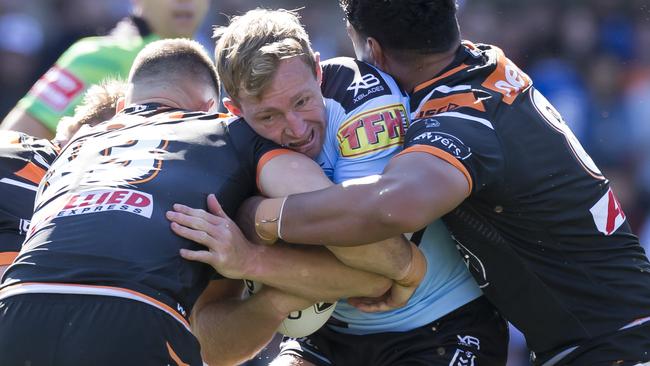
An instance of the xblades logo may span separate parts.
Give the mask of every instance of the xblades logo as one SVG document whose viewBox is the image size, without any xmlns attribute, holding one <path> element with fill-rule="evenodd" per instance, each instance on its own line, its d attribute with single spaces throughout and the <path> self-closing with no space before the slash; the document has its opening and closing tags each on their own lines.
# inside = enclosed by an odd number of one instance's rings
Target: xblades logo
<svg viewBox="0 0 650 366">
<path fill-rule="evenodd" d="M 358 93 L 359 89 L 368 89 L 375 86 L 379 85 L 380 83 L 379 79 L 375 75 L 371 74 L 366 74 L 361 77 L 354 80 L 347 89 L 349 91 L 354 91 L 354 97 L 356 97 Z"/>
<path fill-rule="evenodd" d="M 333 303 L 321 302 L 319 302 L 314 305 L 317 313 L 321 313 L 325 311 L 331 307 L 332 305 L 333 307 Z"/>
</svg>

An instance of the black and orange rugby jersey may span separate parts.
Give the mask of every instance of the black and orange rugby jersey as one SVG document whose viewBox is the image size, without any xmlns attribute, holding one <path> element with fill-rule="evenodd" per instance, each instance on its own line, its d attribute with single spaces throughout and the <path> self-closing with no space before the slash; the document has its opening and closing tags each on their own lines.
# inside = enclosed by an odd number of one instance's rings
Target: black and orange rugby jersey
<svg viewBox="0 0 650 366">
<path fill-rule="evenodd" d="M 407 133 L 404 153 L 419 151 L 434 155 L 450 163 L 466 176 L 471 191 L 468 199 L 444 218 L 477 282 L 487 296 L 517 328 L 525 334 L 529 347 L 536 352 L 538 360 L 542 360 L 593 337 L 618 330 L 639 318 L 650 316 L 650 264 L 637 238 L 632 234 L 624 213 L 608 181 L 585 151 L 556 110 L 532 84 L 531 80 L 496 47 L 463 42 L 453 62 L 435 78 L 416 87 L 411 96 L 412 123 Z"/>
<path fill-rule="evenodd" d="M 28 236 L 19 255 L 4 276 L 3 288 L 26 283 L 69 284 L 125 289 L 136 297 L 142 295 L 178 312 L 185 317 L 211 278 L 219 277 L 210 266 L 184 259 L 178 254 L 181 248 L 198 250 L 204 247 L 178 236 L 172 232 L 165 214 L 176 203 L 206 209 L 207 194 L 215 193 L 226 213 L 233 216 L 243 200 L 256 193 L 256 170 L 271 157 L 286 150 L 256 135 L 243 120 L 235 117 L 174 109 L 155 104 L 133 105 L 110 120 L 77 134 L 52 165 L 39 188 L 35 210 Z"/>
<path fill-rule="evenodd" d="M 35 196 L 38 186 L 46 171 L 56 157 L 58 149 L 49 140 L 39 139 L 15 131 L 1 131 L 0 136 L 0 265 L 6 265 L 11 263 L 18 253 L 25 238 L 26 232 L 33 212 Z"/>
</svg>

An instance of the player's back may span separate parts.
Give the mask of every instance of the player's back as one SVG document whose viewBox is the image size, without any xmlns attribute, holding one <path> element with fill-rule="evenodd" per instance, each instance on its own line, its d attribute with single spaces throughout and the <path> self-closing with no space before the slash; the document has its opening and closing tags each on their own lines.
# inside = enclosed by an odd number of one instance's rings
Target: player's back
<svg viewBox="0 0 650 366">
<path fill-rule="evenodd" d="M 0 136 L 0 184 L 1 188 L 0 193 L 0 266 L 10 264 L 18 253 L 26 234 L 33 211 L 36 192 L 38 185 L 56 156 L 58 150 L 50 141 L 39 139 L 20 133 L 12 131 L 1 131 Z"/>
<path fill-rule="evenodd" d="M 453 64 L 438 77 L 416 89 L 412 102 L 414 120 L 409 143 L 430 145 L 431 151 L 464 171 L 471 185 L 471 197 L 445 217 L 479 284 L 488 297 L 526 336 L 529 346 L 536 351 L 551 351 L 622 327 L 636 319 L 650 315 L 650 265 L 606 179 L 581 146 L 553 106 L 532 85 L 532 81 L 495 47 L 465 43 L 459 51 Z"/>
<path fill-rule="evenodd" d="M 197 249 L 199 245 L 174 235 L 164 214 L 176 203 L 205 208 L 207 194 L 215 193 L 225 211 L 232 215 L 243 200 L 255 192 L 256 162 L 271 144 L 255 135 L 243 120 L 172 109 L 154 104 L 132 106 L 109 121 L 82 132 L 62 151 L 39 188 L 35 212 L 27 241 L 16 261 L 8 270 L 3 285 L 32 282 L 98 285 L 130 290 L 155 299 L 181 312 L 191 307 L 213 273 L 209 266 L 184 260 L 178 255 L 181 248 Z"/>
</svg>

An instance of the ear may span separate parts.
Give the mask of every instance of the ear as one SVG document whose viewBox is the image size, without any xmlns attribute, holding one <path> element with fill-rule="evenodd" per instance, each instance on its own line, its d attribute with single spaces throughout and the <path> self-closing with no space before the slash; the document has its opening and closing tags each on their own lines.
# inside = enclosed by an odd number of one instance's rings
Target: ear
<svg viewBox="0 0 650 366">
<path fill-rule="evenodd" d="M 224 105 L 231 114 L 241 117 L 243 114 L 240 107 L 239 107 L 235 101 L 227 97 L 224 97 L 222 101 Z"/>
<path fill-rule="evenodd" d="M 315 64 L 316 70 L 315 70 L 317 82 L 320 84 L 321 84 L 322 80 L 322 69 L 320 63 L 320 54 L 319 52 L 315 52 L 314 54 Z"/>
<path fill-rule="evenodd" d="M 369 49 L 370 55 L 376 66 L 383 71 L 387 72 L 389 71 L 386 69 L 387 65 L 386 55 L 383 49 L 380 44 L 376 39 L 372 37 L 368 37 L 366 40 L 368 49 Z"/>
<path fill-rule="evenodd" d="M 125 107 L 126 101 L 125 97 L 119 97 L 117 101 L 116 102 L 116 114 L 122 111 Z"/>
</svg>

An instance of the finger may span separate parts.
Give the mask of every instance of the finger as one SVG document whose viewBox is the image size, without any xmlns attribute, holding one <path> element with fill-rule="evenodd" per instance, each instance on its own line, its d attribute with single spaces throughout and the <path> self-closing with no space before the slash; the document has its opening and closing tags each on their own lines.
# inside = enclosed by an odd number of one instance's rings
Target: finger
<svg viewBox="0 0 650 366">
<path fill-rule="evenodd" d="M 210 265 L 212 256 L 210 252 L 206 251 L 194 251 L 186 249 L 180 249 L 180 256 L 187 260 L 201 262 Z"/>
<path fill-rule="evenodd" d="M 207 202 L 208 210 L 213 214 L 220 217 L 230 220 L 230 219 L 222 208 L 215 195 L 213 194 L 209 194 L 207 198 Z"/>
<path fill-rule="evenodd" d="M 218 245 L 218 241 L 214 238 L 204 231 L 200 230 L 195 230 L 178 224 L 174 222 L 170 225 L 173 232 L 180 236 L 184 238 L 195 242 L 203 245 L 211 249 L 216 249 Z"/>
<path fill-rule="evenodd" d="M 198 209 L 194 208 L 181 204 L 176 203 L 172 207 L 174 211 L 190 216 L 199 217 L 211 223 L 216 224 L 222 221 L 223 219 L 208 212 L 202 209 Z"/>
<path fill-rule="evenodd" d="M 167 211 L 166 214 L 167 219 L 178 224 L 192 229 L 210 232 L 214 229 L 214 227 L 219 225 L 222 223 L 212 224 L 204 220 L 203 218 L 191 216 L 177 212 L 173 211 Z"/>
</svg>

